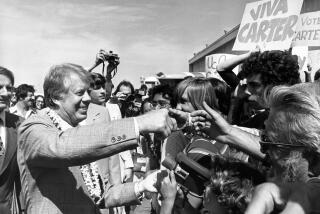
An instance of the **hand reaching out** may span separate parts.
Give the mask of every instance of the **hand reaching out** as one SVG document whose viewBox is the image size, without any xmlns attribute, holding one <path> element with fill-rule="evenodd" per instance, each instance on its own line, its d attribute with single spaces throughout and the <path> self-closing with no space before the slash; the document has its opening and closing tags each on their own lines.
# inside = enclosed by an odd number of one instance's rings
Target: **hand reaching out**
<svg viewBox="0 0 320 214">
<path fill-rule="evenodd" d="M 163 200 L 170 200 L 174 201 L 176 196 L 177 190 L 177 184 L 174 173 L 173 171 L 172 171 L 165 170 L 160 173 L 160 177 L 158 182 L 160 182 L 160 187 L 159 191 Z"/>
<path fill-rule="evenodd" d="M 195 111 L 191 113 L 192 121 L 196 127 L 196 130 L 204 132 L 204 133 L 212 139 L 214 139 L 218 140 L 223 137 L 227 136 L 230 132 L 232 127 L 220 114 L 211 108 L 204 101 L 203 105 L 205 110 L 201 110 Z"/>
</svg>

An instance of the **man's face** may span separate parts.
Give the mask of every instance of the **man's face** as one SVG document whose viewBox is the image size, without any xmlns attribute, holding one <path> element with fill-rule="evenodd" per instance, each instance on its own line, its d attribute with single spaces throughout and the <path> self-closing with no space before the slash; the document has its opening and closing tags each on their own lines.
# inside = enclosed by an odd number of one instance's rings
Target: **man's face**
<svg viewBox="0 0 320 214">
<path fill-rule="evenodd" d="M 68 92 L 64 94 L 62 94 L 62 99 L 57 101 L 59 108 L 57 112 L 59 116 L 71 125 L 76 126 L 87 117 L 87 113 L 88 105 L 90 104 L 91 100 L 91 99 L 88 93 L 89 85 L 81 80 L 78 74 L 74 74 L 72 73 L 66 87 L 69 87 Z"/>
<path fill-rule="evenodd" d="M 308 164 L 307 160 L 302 157 L 303 148 L 300 148 L 272 146 L 267 152 L 269 155 L 276 181 L 278 179 L 284 182 L 288 182 L 303 181 L 308 178 Z M 287 119 L 285 115 L 286 113 L 282 110 L 270 108 L 269 118 L 265 121 L 266 131 L 267 135 L 271 135 L 278 132 L 284 131 L 286 130 L 279 130 L 270 123 L 277 121 L 275 120 L 282 121 L 286 121 Z M 272 142 L 275 143 L 282 143 L 286 144 L 291 143 L 284 139 L 277 139 L 278 142 Z"/>
<path fill-rule="evenodd" d="M 170 102 L 170 101 L 165 95 L 164 97 L 162 93 L 157 93 L 159 94 L 155 94 L 152 101 L 152 106 L 156 109 L 167 108 L 171 107 Z"/>
<path fill-rule="evenodd" d="M 11 95 L 11 102 L 14 106 L 17 102 L 16 92 L 12 92 Z"/>
<path fill-rule="evenodd" d="M 251 95 L 256 96 L 257 100 L 260 103 L 258 104 L 263 104 L 263 95 L 265 87 L 262 83 L 261 78 L 261 74 L 256 74 L 258 75 L 252 75 L 248 77 L 247 78 L 247 88 Z"/>
<path fill-rule="evenodd" d="M 100 105 L 104 104 L 106 101 L 106 94 L 105 90 L 104 85 L 95 85 L 95 87 L 94 88 L 90 90 L 90 95 L 92 103 L 94 103 Z"/>
<path fill-rule="evenodd" d="M 24 98 L 24 102 L 28 107 L 32 107 L 33 106 L 34 98 L 34 93 L 32 92 L 27 92 L 27 96 Z"/>
<path fill-rule="evenodd" d="M 121 96 L 125 98 L 132 94 L 133 93 L 130 87 L 122 85 L 119 89 L 119 91 L 122 95 Z"/>
<path fill-rule="evenodd" d="M 12 83 L 8 77 L 4 75 L 0 75 L 0 112 L 1 112 L 9 106 L 11 93 L 12 89 Z"/>
</svg>

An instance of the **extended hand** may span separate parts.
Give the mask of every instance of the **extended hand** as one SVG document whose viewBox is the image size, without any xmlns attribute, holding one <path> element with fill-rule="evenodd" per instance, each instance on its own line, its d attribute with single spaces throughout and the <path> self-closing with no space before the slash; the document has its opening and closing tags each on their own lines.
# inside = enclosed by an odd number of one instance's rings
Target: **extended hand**
<svg viewBox="0 0 320 214">
<path fill-rule="evenodd" d="M 189 121 L 189 119 L 190 113 L 175 109 L 169 108 L 169 115 L 176 120 L 177 124 L 177 128 L 180 129 L 182 129 L 188 125 Z"/>
<path fill-rule="evenodd" d="M 159 191 L 162 197 L 162 200 L 170 200 L 174 201 L 177 191 L 177 184 L 174 173 L 173 171 L 169 171 L 165 170 L 161 172 L 160 177 L 161 177 L 159 183 L 160 181 L 160 189 Z"/>
<path fill-rule="evenodd" d="M 203 106 L 204 106 L 204 110 L 199 110 L 191 113 L 192 121 L 197 128 L 197 130 L 201 130 L 202 131 L 211 138 L 214 139 L 219 140 L 219 138 L 228 135 L 232 127 L 220 114 L 211 108 L 204 101 Z"/>
<path fill-rule="evenodd" d="M 155 192 L 153 193 L 158 192 L 157 187 L 156 189 L 157 184 L 157 178 L 159 173 L 161 173 L 158 171 L 156 171 L 150 174 L 145 178 L 141 181 L 139 183 L 139 189 L 142 191 Z"/>
<path fill-rule="evenodd" d="M 170 135 L 172 130 L 176 130 L 177 128 L 177 124 L 175 119 L 170 117 L 169 118 L 169 113 L 167 109 L 159 109 L 161 110 L 157 110 L 151 111 L 143 115 L 136 117 L 140 133 L 142 134 L 147 133 L 158 133 L 162 135 L 164 137 L 166 137 Z"/>
</svg>

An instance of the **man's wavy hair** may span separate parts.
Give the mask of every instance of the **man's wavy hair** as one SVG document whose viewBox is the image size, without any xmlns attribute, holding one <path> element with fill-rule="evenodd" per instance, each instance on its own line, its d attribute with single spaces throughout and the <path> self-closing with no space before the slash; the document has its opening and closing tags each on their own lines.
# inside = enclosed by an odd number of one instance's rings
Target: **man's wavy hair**
<svg viewBox="0 0 320 214">
<path fill-rule="evenodd" d="M 82 66 L 70 63 L 65 63 L 63 64 L 55 65 L 51 67 L 48 73 L 45 78 L 43 86 L 45 101 L 46 106 L 53 109 L 57 109 L 58 107 L 54 102 L 54 100 L 60 100 L 62 99 L 62 95 L 68 93 L 68 92 L 70 85 L 70 77 L 73 73 L 74 74 L 78 75 L 82 81 L 89 85 L 91 80 L 90 73 L 83 68 Z"/>
<path fill-rule="evenodd" d="M 29 92 L 34 93 L 35 91 L 34 87 L 31 85 L 26 84 L 23 84 L 19 85 L 16 89 L 16 96 L 18 100 L 23 100 L 27 97 L 28 93 Z"/>
<path fill-rule="evenodd" d="M 297 56 L 293 55 L 288 51 L 283 51 L 275 50 L 273 51 L 266 51 L 261 53 L 259 52 L 252 53 L 248 59 L 243 63 L 241 71 L 239 74 L 239 78 L 246 78 L 257 74 L 261 74 L 261 78 L 263 86 L 267 86 L 271 85 L 273 86 L 280 85 L 293 85 L 301 82 L 300 78 L 298 60 Z"/>
<path fill-rule="evenodd" d="M 268 103 L 271 109 L 273 109 L 276 115 L 273 117 L 268 119 L 266 126 L 267 135 L 271 141 L 292 144 L 302 144 L 307 146 L 314 150 L 319 151 L 320 141 L 320 97 L 319 99 L 320 91 L 320 83 L 302 83 L 291 87 L 285 86 L 277 86 L 272 89 L 268 97 Z M 282 113 L 278 115 L 279 111 Z"/>
</svg>

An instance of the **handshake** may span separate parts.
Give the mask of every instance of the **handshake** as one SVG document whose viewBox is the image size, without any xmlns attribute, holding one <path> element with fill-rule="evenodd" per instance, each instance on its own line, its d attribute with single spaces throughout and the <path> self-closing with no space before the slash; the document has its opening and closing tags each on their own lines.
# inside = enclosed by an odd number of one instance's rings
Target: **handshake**
<svg viewBox="0 0 320 214">
<path fill-rule="evenodd" d="M 215 139 L 218 135 L 223 134 L 228 132 L 230 126 L 219 113 L 210 108 L 205 102 L 204 104 L 205 110 L 198 110 L 191 113 L 169 108 L 170 109 L 165 109 L 155 110 L 143 115 L 136 117 L 136 119 L 140 134 L 151 133 L 156 133 L 160 134 L 165 138 L 169 136 L 172 132 L 180 130 L 187 128 L 192 129 L 195 133 L 204 137 Z"/>
</svg>

